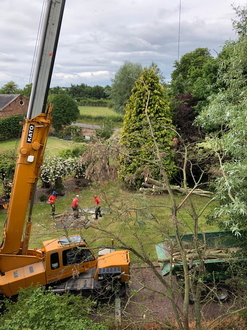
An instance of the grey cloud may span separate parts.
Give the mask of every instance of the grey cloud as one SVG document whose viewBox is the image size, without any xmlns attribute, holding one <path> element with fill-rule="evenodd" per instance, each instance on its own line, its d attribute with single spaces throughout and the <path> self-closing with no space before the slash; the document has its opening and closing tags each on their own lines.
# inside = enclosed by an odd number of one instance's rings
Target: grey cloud
<svg viewBox="0 0 247 330">
<path fill-rule="evenodd" d="M 147 67 L 153 62 L 157 63 L 167 80 L 169 80 L 174 64 L 178 57 L 199 47 L 208 47 L 215 55 L 215 51 L 219 52 L 225 41 L 234 37 L 231 20 L 234 16 L 234 12 L 230 7 L 232 0 L 208 0 L 204 2 L 196 0 L 182 0 L 181 29 L 179 51 L 178 55 L 178 34 L 179 2 L 173 2 L 166 0 L 154 0 L 150 2 L 142 0 L 72 0 L 67 0 L 64 15 L 51 86 L 70 86 L 71 83 L 75 84 L 86 83 L 90 85 L 99 84 L 105 85 L 111 83 L 111 79 L 124 61 L 138 62 Z M 21 87 L 30 82 L 30 74 L 43 0 L 1 0 L 0 36 L 1 40 L 0 57 L 0 87 L 12 79 Z M 245 5 L 246 0 L 238 0 L 239 5 Z"/>
</svg>

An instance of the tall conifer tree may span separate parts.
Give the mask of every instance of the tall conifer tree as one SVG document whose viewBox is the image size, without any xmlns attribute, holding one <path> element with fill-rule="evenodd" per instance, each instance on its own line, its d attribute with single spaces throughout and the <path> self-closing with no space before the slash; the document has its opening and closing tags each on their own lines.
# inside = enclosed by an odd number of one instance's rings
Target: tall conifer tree
<svg viewBox="0 0 247 330">
<path fill-rule="evenodd" d="M 174 133 L 168 99 L 163 86 L 161 85 L 159 76 L 155 67 L 143 69 L 142 75 L 136 82 L 135 86 L 132 90 L 132 93 L 127 103 L 120 143 L 122 148 L 122 152 L 120 158 L 120 165 L 119 176 L 128 186 L 138 188 L 146 175 L 158 180 L 162 179 L 159 165 L 161 160 L 162 166 L 170 177 L 174 173 L 175 169 L 173 158 L 173 152 L 174 148 L 173 141 Z"/>
</svg>

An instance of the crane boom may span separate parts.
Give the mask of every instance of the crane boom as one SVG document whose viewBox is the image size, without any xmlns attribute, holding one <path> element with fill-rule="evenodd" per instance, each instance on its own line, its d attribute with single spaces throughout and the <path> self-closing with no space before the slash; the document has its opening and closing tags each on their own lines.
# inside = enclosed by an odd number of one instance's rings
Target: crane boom
<svg viewBox="0 0 247 330">
<path fill-rule="evenodd" d="M 28 119 L 31 119 L 32 117 L 45 112 L 46 108 L 47 97 L 49 89 L 55 58 L 61 26 L 65 3 L 65 0 L 58 0 L 54 1 L 49 0 L 47 4 L 47 7 L 44 19 L 43 28 L 40 43 L 39 51 L 37 59 L 32 88 L 27 116 Z"/>
<path fill-rule="evenodd" d="M 53 68 L 64 8 L 65 4 L 65 0 L 48 0 L 46 10 L 42 33 L 41 43 L 37 60 L 34 79 L 28 111 L 27 118 L 23 127 L 18 156 L 13 183 L 10 200 L 0 253 L 11 254 L 24 254 L 23 249 L 23 236 L 28 237 L 24 234 L 26 214 L 28 209 L 29 201 L 33 198 L 42 163 L 51 121 L 51 108 L 46 108 L 47 97 Z"/>
</svg>

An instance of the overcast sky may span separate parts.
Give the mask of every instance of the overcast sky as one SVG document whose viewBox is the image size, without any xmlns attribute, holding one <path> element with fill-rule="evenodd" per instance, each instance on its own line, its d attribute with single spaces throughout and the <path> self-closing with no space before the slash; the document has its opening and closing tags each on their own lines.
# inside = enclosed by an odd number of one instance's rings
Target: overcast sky
<svg viewBox="0 0 247 330">
<path fill-rule="evenodd" d="M 153 62 L 158 65 L 167 81 L 169 82 L 174 62 L 184 54 L 192 51 L 199 47 L 208 47 L 213 57 L 220 51 L 226 40 L 234 40 L 236 36 L 232 28 L 232 21 L 235 17 L 235 12 L 231 5 L 246 6 L 247 0 L 178 0 L 66 0 L 65 8 L 56 59 L 52 78 L 51 86 L 67 86 L 84 83 L 91 86 L 99 85 L 104 86 L 111 85 L 111 80 L 126 60 L 135 63 L 141 63 L 144 68 Z M 44 0 L 0 0 L 0 10 L 1 14 L 0 25 L 0 87 L 10 81 L 14 81 L 21 88 L 32 81 L 31 73 L 37 35 Z"/>
</svg>

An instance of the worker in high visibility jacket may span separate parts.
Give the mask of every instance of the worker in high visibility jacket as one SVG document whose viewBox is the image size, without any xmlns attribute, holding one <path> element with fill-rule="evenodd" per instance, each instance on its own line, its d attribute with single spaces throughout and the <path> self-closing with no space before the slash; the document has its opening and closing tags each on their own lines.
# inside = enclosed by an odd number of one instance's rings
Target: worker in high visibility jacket
<svg viewBox="0 0 247 330">
<path fill-rule="evenodd" d="M 98 196 L 96 195 L 94 195 L 94 201 L 96 206 L 95 209 L 95 218 L 97 221 L 98 217 L 102 217 L 100 204 L 100 200 Z"/>
<path fill-rule="evenodd" d="M 76 195 L 74 199 L 72 201 L 71 206 L 74 213 L 74 218 L 79 218 L 79 195 Z"/>
<path fill-rule="evenodd" d="M 48 202 L 51 206 L 51 215 L 54 216 L 55 214 L 55 203 L 57 199 L 57 192 L 55 191 L 54 190 L 50 196 L 49 195 Z"/>
</svg>

